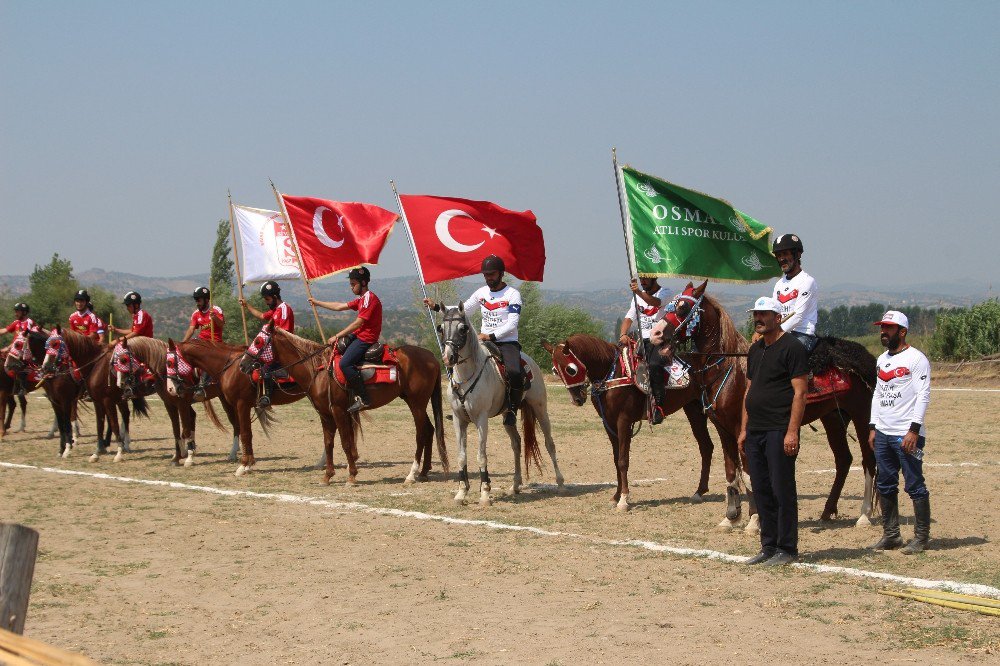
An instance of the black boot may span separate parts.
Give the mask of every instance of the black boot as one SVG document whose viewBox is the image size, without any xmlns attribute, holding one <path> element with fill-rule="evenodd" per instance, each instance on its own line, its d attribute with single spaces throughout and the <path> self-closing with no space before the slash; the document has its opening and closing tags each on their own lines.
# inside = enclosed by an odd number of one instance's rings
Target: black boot
<svg viewBox="0 0 1000 666">
<path fill-rule="evenodd" d="M 256 404 L 256 408 L 263 409 L 271 407 L 271 396 L 275 383 L 273 379 L 269 376 L 266 376 L 263 381 L 263 395 L 260 396 Z"/>
<path fill-rule="evenodd" d="M 519 381 L 515 380 L 511 380 L 508 390 L 507 399 L 507 409 L 503 420 L 504 426 L 509 426 L 516 425 L 516 414 L 523 398 L 524 391 Z"/>
<path fill-rule="evenodd" d="M 927 549 L 929 539 L 930 522 L 931 518 L 930 514 L 929 495 L 912 499 L 913 503 L 915 520 L 914 533 L 914 537 L 900 552 L 909 555 L 922 552 Z"/>
<path fill-rule="evenodd" d="M 348 381 L 350 390 L 354 397 L 354 400 L 347 410 L 350 413 L 356 413 L 371 406 L 371 402 L 363 379 L 359 376 Z"/>
<path fill-rule="evenodd" d="M 206 390 L 211 378 L 207 373 L 202 372 L 199 382 L 192 391 L 192 399 L 197 402 L 203 402 L 206 398 Z"/>
<path fill-rule="evenodd" d="M 905 544 L 901 537 L 899 527 L 898 494 L 884 495 L 878 497 L 883 518 L 883 535 L 880 540 L 868 547 L 871 550 L 879 551 L 897 549 Z"/>
</svg>

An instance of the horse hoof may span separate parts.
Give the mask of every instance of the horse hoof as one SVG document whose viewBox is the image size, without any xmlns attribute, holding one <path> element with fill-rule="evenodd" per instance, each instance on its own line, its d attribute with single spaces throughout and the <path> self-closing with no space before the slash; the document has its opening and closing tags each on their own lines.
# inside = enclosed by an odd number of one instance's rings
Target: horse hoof
<svg viewBox="0 0 1000 666">
<path fill-rule="evenodd" d="M 717 530 L 724 532 L 728 532 L 732 530 L 734 526 L 732 521 L 727 517 L 722 520 L 717 526 Z"/>
<path fill-rule="evenodd" d="M 95 463 L 99 461 L 99 455 L 95 453 L 91 455 L 88 462 Z"/>
<path fill-rule="evenodd" d="M 421 474 L 417 476 L 417 481 L 420 482 L 426 482 L 429 480 L 429 476 L 426 474 Z"/>
<path fill-rule="evenodd" d="M 326 475 L 324 475 L 324 476 L 321 483 L 326 486 L 330 486 L 331 484 L 331 477 Z"/>
<path fill-rule="evenodd" d="M 240 465 L 236 470 L 234 475 L 237 477 L 241 477 L 245 475 L 248 471 L 246 467 L 242 465 Z"/>
<path fill-rule="evenodd" d="M 347 488 L 353 488 L 357 487 L 357 481 L 353 479 L 349 479 L 349 480 L 345 482 L 344 487 Z"/>
<path fill-rule="evenodd" d="M 515 495 L 520 494 L 520 486 L 515 484 L 511 486 L 510 493 L 511 495 Z"/>
<path fill-rule="evenodd" d="M 626 502 L 619 502 L 615 508 L 616 512 L 621 513 L 626 513 L 631 510 L 631 506 Z"/>
<path fill-rule="evenodd" d="M 122 462 L 124 458 L 123 454 L 120 450 L 119 452 L 117 452 L 113 460 L 116 463 Z"/>
<path fill-rule="evenodd" d="M 820 518 L 820 522 L 828 523 L 836 521 L 838 518 L 838 514 L 834 512 L 835 513 L 826 513 L 822 514 Z"/>
<path fill-rule="evenodd" d="M 415 478 L 411 475 L 412 476 L 407 476 L 404 480 L 403 484 L 406 486 L 410 486 L 415 484 L 416 482 Z"/>
<path fill-rule="evenodd" d="M 704 499 L 702 495 L 696 492 L 692 495 L 690 499 L 692 503 L 699 503 L 699 504 L 704 502 Z"/>
<path fill-rule="evenodd" d="M 855 527 L 860 528 L 869 527 L 873 525 L 873 523 L 868 515 L 862 514 L 855 523 Z"/>
<path fill-rule="evenodd" d="M 744 528 L 744 532 L 748 534 L 758 534 L 760 531 L 759 514 L 755 514 L 749 518 L 747 525 Z"/>
<path fill-rule="evenodd" d="M 65 459 L 70 457 L 70 448 L 66 448 L 62 454 L 61 453 L 61 457 Z"/>
<path fill-rule="evenodd" d="M 193 456 L 189 453 L 187 457 L 185 459 L 183 464 L 185 467 L 189 467 L 193 466 L 194 462 L 194 460 Z"/>
<path fill-rule="evenodd" d="M 481 496 L 479 503 L 480 507 L 488 507 L 492 505 L 492 499 L 487 495 L 483 495 L 485 496 Z"/>
</svg>

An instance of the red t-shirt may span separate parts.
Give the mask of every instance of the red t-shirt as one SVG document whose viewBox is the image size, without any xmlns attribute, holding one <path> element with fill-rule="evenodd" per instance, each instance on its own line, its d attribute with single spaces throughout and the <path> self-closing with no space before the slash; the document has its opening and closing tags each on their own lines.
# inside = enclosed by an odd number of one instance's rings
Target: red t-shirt
<svg viewBox="0 0 1000 666">
<path fill-rule="evenodd" d="M 264 321 L 269 321 L 273 320 L 275 326 L 289 332 L 294 332 L 294 315 L 287 303 L 283 302 L 274 309 L 268 311 L 263 314 Z"/>
<path fill-rule="evenodd" d="M 358 312 L 358 317 L 363 320 L 362 327 L 355 332 L 357 338 L 364 342 L 373 344 L 377 342 L 381 333 L 382 325 L 382 305 L 379 298 L 372 291 L 368 291 L 362 296 L 355 299 L 347 304 L 349 308 Z"/>
<path fill-rule="evenodd" d="M 133 316 L 132 332 L 134 332 L 139 336 L 153 337 L 153 320 L 151 316 L 140 308 Z"/>
<path fill-rule="evenodd" d="M 8 333 L 27 332 L 37 330 L 37 327 L 34 321 L 29 317 L 22 320 L 16 320 L 6 327 L 5 331 Z"/>
<path fill-rule="evenodd" d="M 78 311 L 72 313 L 69 318 L 69 322 L 71 330 L 87 337 L 95 337 L 106 332 L 103 322 L 92 311 L 88 310 L 82 313 Z"/>
<path fill-rule="evenodd" d="M 215 304 L 210 311 L 203 312 L 197 309 L 193 312 L 190 322 L 190 326 L 200 329 L 198 336 L 201 340 L 221 342 L 223 325 L 213 322 L 210 312 L 214 312 L 216 319 L 220 320 L 224 325 L 224 317 L 222 309 Z"/>
</svg>

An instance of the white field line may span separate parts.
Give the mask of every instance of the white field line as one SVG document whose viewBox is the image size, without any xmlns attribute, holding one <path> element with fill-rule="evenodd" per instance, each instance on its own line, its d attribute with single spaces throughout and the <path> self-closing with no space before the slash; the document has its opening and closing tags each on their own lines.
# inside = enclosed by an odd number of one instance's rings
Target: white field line
<svg viewBox="0 0 1000 666">
<path fill-rule="evenodd" d="M 0 462 L 0 467 L 98 479 L 130 484 L 162 487 L 225 496 L 267 500 L 283 503 L 302 504 L 342 511 L 427 521 L 505 531 L 529 533 L 540 537 L 559 538 L 607 546 L 627 546 L 684 557 L 714 560 L 735 564 L 742 564 L 746 558 L 718 551 L 672 546 L 656 542 L 636 539 L 624 540 L 611 540 L 591 536 L 499 522 L 492 520 L 466 519 L 407 510 L 371 506 L 357 502 L 344 502 L 286 493 L 267 493 L 200 486 L 168 481 L 131 478 L 104 474 L 4 462 Z M 986 585 L 945 580 L 932 580 L 839 566 L 797 562 L 790 566 L 801 570 L 871 579 L 918 588 L 944 590 L 957 593 L 984 596 L 1000 599 L 1000 589 Z"/>
<path fill-rule="evenodd" d="M 946 388 L 942 387 L 940 388 L 931 388 L 932 392 L 935 391 L 970 392 L 1000 393 L 1000 389 L 994 388 Z"/>
</svg>

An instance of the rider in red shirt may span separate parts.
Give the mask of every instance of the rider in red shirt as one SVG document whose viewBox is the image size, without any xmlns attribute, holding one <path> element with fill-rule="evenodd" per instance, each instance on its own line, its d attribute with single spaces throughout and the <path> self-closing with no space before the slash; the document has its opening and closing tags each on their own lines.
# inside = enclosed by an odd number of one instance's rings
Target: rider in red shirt
<svg viewBox="0 0 1000 666">
<path fill-rule="evenodd" d="M 114 331 L 120 334 L 125 338 L 140 336 L 153 337 L 153 320 L 151 316 L 141 308 L 141 295 L 134 291 L 129 291 L 123 299 L 123 303 L 130 314 L 132 314 L 132 327 L 129 329 L 114 327 Z"/>
<path fill-rule="evenodd" d="M 198 329 L 198 337 L 203 340 L 221 342 L 225 318 L 222 309 L 216 305 L 210 305 L 210 292 L 207 287 L 201 286 L 192 293 L 197 307 L 191 317 L 189 326 L 181 342 L 187 342 L 193 335 Z"/>
<path fill-rule="evenodd" d="M 91 298 L 87 290 L 78 290 L 74 297 L 74 304 L 77 310 L 71 314 L 69 318 L 70 329 L 99 343 L 103 343 L 106 330 L 104 323 L 91 309 Z"/>
<path fill-rule="evenodd" d="M 254 316 L 266 322 L 273 321 L 275 327 L 290 332 L 294 332 L 294 315 L 289 305 L 281 300 L 280 287 L 275 281 L 271 280 L 266 282 L 261 286 L 260 293 L 269 310 L 262 312 L 250 305 L 243 299 L 238 300 L 241 306 Z M 275 383 L 270 372 L 264 372 L 264 391 L 257 403 L 257 407 L 264 408 L 270 406 L 272 393 Z M 271 364 L 269 369 L 273 370 L 278 367 L 277 362 Z"/>
<path fill-rule="evenodd" d="M 0 333 L 8 333 L 16 335 L 19 332 L 39 331 L 38 325 L 28 315 L 30 312 L 30 308 L 25 302 L 19 302 L 14 305 L 15 318 L 13 322 L 3 329 Z"/>
<path fill-rule="evenodd" d="M 357 318 L 341 331 L 330 338 L 327 342 L 335 348 L 340 337 L 347 337 L 349 342 L 339 362 L 339 366 L 343 373 L 349 388 L 355 399 L 347 410 L 352 413 L 368 408 L 371 404 L 361 373 L 357 366 L 361 364 L 368 349 L 378 341 L 382 327 L 382 305 L 379 298 L 369 290 L 370 270 L 363 266 L 350 270 L 349 277 L 352 293 L 358 297 L 349 302 L 326 302 L 309 299 L 312 304 L 336 311 L 354 310 L 358 312 Z"/>
</svg>

